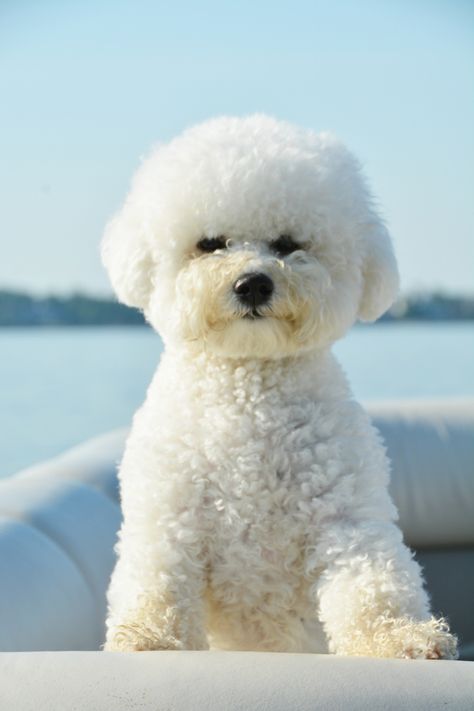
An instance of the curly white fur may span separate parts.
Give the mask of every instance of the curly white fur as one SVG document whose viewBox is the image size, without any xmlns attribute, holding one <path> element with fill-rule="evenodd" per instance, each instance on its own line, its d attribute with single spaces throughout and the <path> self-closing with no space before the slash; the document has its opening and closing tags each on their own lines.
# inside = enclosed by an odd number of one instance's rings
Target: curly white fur
<svg viewBox="0 0 474 711">
<path fill-rule="evenodd" d="M 432 658 L 456 656 L 456 645 L 443 620 L 431 619 L 419 569 L 394 522 L 397 515 L 387 491 L 389 466 L 380 439 L 352 394 L 329 348 L 357 319 L 374 320 L 390 306 L 398 287 L 398 275 L 388 233 L 375 208 L 354 157 L 333 136 L 300 130 L 263 116 L 216 119 L 188 131 L 168 145 L 158 148 L 139 170 L 124 208 L 108 226 L 102 256 L 120 300 L 142 309 L 150 323 L 161 333 L 167 347 L 142 409 L 137 412 L 120 469 L 124 521 L 118 546 L 119 559 L 110 585 L 107 650 L 220 648 L 286 651 L 330 651 L 341 654 Z M 271 300 L 259 307 L 259 318 L 251 318 L 232 288 L 239 276 L 256 272 L 266 274 L 275 285 Z M 271 245 L 281 235 L 290 235 L 299 248 L 287 255 L 277 254 Z M 216 251 L 204 254 L 197 245 L 203 237 L 222 239 Z"/>
</svg>

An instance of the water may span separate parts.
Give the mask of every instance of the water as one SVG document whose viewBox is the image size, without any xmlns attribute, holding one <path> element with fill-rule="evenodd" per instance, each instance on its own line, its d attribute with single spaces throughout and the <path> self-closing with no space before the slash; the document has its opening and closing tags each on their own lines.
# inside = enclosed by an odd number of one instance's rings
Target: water
<svg viewBox="0 0 474 711">
<path fill-rule="evenodd" d="M 130 422 L 133 412 L 142 401 L 162 349 L 160 340 L 151 330 L 137 327 L 109 328 L 0 329 L 0 476 L 7 476 L 21 468 L 51 456 L 90 437 Z M 474 324 L 464 323 L 436 324 L 401 323 L 356 327 L 335 349 L 352 383 L 355 394 L 361 400 L 376 399 L 474 396 Z"/>
</svg>

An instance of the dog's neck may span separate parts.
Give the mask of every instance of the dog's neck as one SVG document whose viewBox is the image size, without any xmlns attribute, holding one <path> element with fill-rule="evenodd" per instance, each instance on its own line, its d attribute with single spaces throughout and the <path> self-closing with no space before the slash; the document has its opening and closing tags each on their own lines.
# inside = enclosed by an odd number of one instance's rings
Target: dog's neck
<svg viewBox="0 0 474 711">
<path fill-rule="evenodd" d="M 197 352 L 193 349 L 179 348 L 167 348 L 162 359 L 162 367 L 166 372 L 169 379 L 180 383 L 199 397 L 207 391 L 217 392 L 222 388 L 222 397 L 227 400 L 229 392 L 234 391 L 237 397 L 244 390 L 248 397 L 251 390 L 256 397 L 276 389 L 287 394 L 300 395 L 307 394 L 322 400 L 345 399 L 351 395 L 346 379 L 338 363 L 329 349 L 305 352 L 294 356 L 281 358 L 229 358 L 203 351 Z"/>
<path fill-rule="evenodd" d="M 174 359 L 180 360 L 188 367 L 197 367 L 206 371 L 210 369 L 213 375 L 217 369 L 230 373 L 242 369 L 255 372 L 264 373 L 278 372 L 282 374 L 305 370 L 309 367 L 325 362 L 331 356 L 328 348 L 301 352 L 290 356 L 278 357 L 227 357 L 209 350 L 183 346 L 177 347 L 172 346 L 167 348 Z"/>
</svg>

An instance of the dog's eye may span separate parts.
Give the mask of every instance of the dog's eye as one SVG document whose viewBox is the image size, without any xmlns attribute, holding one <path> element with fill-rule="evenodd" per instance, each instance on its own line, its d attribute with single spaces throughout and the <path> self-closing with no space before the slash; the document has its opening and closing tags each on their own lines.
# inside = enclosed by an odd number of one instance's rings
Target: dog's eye
<svg viewBox="0 0 474 711">
<path fill-rule="evenodd" d="M 219 249 L 225 249 L 226 245 L 226 239 L 222 235 L 217 237 L 211 237 L 209 238 L 205 237 L 200 240 L 197 244 L 198 249 L 203 252 L 211 253 Z"/>
<path fill-rule="evenodd" d="M 293 240 L 291 236 L 287 235 L 282 235 L 275 240 L 270 243 L 270 249 L 280 256 L 286 256 L 293 252 L 303 248 Z"/>
</svg>

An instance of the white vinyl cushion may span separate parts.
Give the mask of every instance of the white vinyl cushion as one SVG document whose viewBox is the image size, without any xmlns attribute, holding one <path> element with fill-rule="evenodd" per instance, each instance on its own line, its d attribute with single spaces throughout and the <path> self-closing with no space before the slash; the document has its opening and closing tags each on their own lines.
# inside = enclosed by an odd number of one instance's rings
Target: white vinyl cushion
<svg viewBox="0 0 474 711">
<path fill-rule="evenodd" d="M 0 650 L 83 649 L 98 649 L 104 637 L 106 608 L 105 593 L 114 561 L 113 547 L 120 522 L 120 511 L 117 505 L 98 490 L 80 481 L 52 480 L 40 476 L 34 483 L 26 478 L 12 479 L 2 482 L 0 488 Z"/>
<path fill-rule="evenodd" d="M 402 401 L 390 403 L 373 403 L 368 409 L 386 444 L 392 463 L 391 491 L 400 515 L 400 525 L 408 544 L 413 547 L 474 546 L 474 399 L 454 401 Z"/>
<path fill-rule="evenodd" d="M 146 711 L 398 711 L 405 709 L 412 711 L 472 711 L 474 696 L 474 662 L 384 660 L 304 654 L 233 652 L 144 652 L 131 654 L 90 652 L 84 653 L 0 654 L 0 698 L 3 702 L 2 708 L 20 711 Z"/>
</svg>

